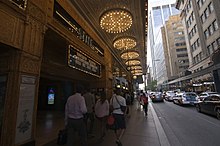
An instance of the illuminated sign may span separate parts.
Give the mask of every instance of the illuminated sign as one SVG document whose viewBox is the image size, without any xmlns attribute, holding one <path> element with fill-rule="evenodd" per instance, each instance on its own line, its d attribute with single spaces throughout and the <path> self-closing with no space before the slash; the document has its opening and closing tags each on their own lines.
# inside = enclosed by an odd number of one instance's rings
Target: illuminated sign
<svg viewBox="0 0 220 146">
<path fill-rule="evenodd" d="M 101 64 L 96 61 L 84 53 L 79 50 L 75 49 L 72 45 L 69 45 L 68 61 L 68 65 L 71 67 L 79 70 L 92 75 L 97 77 L 101 77 Z"/>
<path fill-rule="evenodd" d="M 54 18 L 58 21 L 71 32 L 78 38 L 81 40 L 95 52 L 99 55 L 103 57 L 104 55 L 104 50 L 95 42 L 81 26 L 59 5 L 55 0 L 54 7 L 54 15 L 53 13 Z"/>
<path fill-rule="evenodd" d="M 193 86 L 202 86 L 201 82 L 200 84 L 193 84 Z"/>
<path fill-rule="evenodd" d="M 214 84 L 214 82 L 205 82 L 202 84 L 207 85 Z"/>
<path fill-rule="evenodd" d="M 26 9 L 27 1 L 28 0 L 8 0 L 10 1 L 21 9 L 24 10 Z"/>
<path fill-rule="evenodd" d="M 55 96 L 55 89 L 51 87 L 48 89 L 48 104 L 50 105 L 54 104 Z"/>
</svg>

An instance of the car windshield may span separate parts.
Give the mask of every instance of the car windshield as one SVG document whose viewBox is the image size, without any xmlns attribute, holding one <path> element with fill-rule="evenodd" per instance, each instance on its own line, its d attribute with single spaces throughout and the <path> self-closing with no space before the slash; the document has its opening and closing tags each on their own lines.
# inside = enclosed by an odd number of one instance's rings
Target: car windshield
<svg viewBox="0 0 220 146">
<path fill-rule="evenodd" d="M 186 96 L 196 97 L 197 95 L 193 93 L 186 93 Z"/>
<path fill-rule="evenodd" d="M 167 96 L 168 95 L 172 96 L 175 95 L 175 93 L 171 91 L 167 92 Z"/>
<path fill-rule="evenodd" d="M 212 95 L 213 94 L 219 94 L 216 92 L 209 92 L 208 94 Z"/>
</svg>

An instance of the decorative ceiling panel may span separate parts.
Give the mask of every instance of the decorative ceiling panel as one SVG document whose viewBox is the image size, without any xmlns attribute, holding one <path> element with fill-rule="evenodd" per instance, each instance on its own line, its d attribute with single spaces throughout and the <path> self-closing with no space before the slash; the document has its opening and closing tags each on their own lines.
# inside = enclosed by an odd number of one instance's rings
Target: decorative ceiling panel
<svg viewBox="0 0 220 146">
<path fill-rule="evenodd" d="M 122 52 L 116 49 L 115 48 L 113 44 L 115 39 L 116 40 L 122 37 L 133 37 L 136 41 L 136 45 L 134 49 L 136 51 L 140 54 L 138 58 L 141 62 L 142 70 L 143 68 L 143 73 L 145 73 L 147 69 L 146 60 L 147 51 L 145 44 L 148 44 L 145 42 L 146 34 L 145 29 L 146 25 L 146 1 L 144 0 L 70 0 L 70 1 L 73 5 L 79 12 L 82 16 L 91 26 L 107 45 L 111 50 L 112 53 L 120 59 L 120 55 Z M 116 9 L 125 10 L 131 14 L 132 18 L 132 23 L 130 27 L 123 32 L 119 33 L 109 33 L 104 30 L 100 25 L 100 20 L 104 13 L 111 10 L 118 10 Z"/>
</svg>

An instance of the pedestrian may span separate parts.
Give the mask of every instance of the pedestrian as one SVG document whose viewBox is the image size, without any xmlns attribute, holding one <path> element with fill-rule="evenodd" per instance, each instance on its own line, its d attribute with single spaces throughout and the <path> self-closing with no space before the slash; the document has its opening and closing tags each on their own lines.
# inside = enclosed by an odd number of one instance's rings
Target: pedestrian
<svg viewBox="0 0 220 146">
<path fill-rule="evenodd" d="M 140 97 L 143 104 L 143 107 L 145 114 L 146 117 L 148 114 L 148 96 L 146 92 L 145 94 L 142 90 L 141 95 Z"/>
<path fill-rule="evenodd" d="M 99 122 L 100 128 L 100 136 L 99 140 L 100 142 L 103 141 L 104 137 L 106 134 L 106 128 L 107 118 L 109 114 L 109 104 L 108 100 L 107 100 L 104 92 L 100 92 L 102 93 L 99 93 L 96 95 L 100 97 L 97 101 L 95 105 L 95 114 Z"/>
<path fill-rule="evenodd" d="M 126 115 L 129 119 L 131 115 L 130 113 L 132 113 L 130 111 L 132 106 L 131 105 L 131 97 L 128 91 L 125 93 L 126 105 L 127 109 L 126 110 Z"/>
<path fill-rule="evenodd" d="M 78 134 L 80 137 L 80 142 L 82 146 L 88 146 L 87 141 L 87 135 L 86 126 L 84 120 L 84 114 L 88 113 L 87 112 L 87 110 L 84 97 L 81 94 L 83 90 L 84 89 L 80 86 L 76 86 L 73 96 L 72 94 L 67 100 L 65 107 L 65 123 L 67 130 L 67 146 L 74 146 L 72 145 L 76 144 L 76 134 L 74 133 L 78 132 Z"/>
<path fill-rule="evenodd" d="M 123 112 L 121 106 L 126 107 L 126 102 L 125 98 L 121 96 L 121 92 L 120 89 L 116 89 L 114 92 L 114 93 L 111 99 L 110 100 L 110 105 L 114 106 L 113 107 L 113 111 L 112 113 L 115 119 L 115 129 L 116 143 L 118 146 L 122 146 L 121 139 L 123 135 L 126 128 L 125 118 L 124 111 Z"/>
<path fill-rule="evenodd" d="M 85 99 L 87 110 L 87 112 L 85 120 L 88 134 L 91 137 L 93 137 L 92 132 L 93 134 L 93 129 L 95 117 L 93 116 L 95 116 L 94 113 L 95 99 L 95 95 L 91 93 L 90 89 L 86 89 L 84 94 L 83 95 L 83 96 Z"/>
</svg>

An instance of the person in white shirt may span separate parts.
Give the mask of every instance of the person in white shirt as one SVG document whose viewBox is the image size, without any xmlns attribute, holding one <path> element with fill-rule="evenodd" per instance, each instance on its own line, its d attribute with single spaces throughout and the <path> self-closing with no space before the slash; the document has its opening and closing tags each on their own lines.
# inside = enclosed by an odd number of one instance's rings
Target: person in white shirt
<svg viewBox="0 0 220 146">
<path fill-rule="evenodd" d="M 115 128 L 116 142 L 118 146 L 122 146 L 121 139 L 123 135 L 126 128 L 125 118 L 124 113 L 121 108 L 121 106 L 127 107 L 126 106 L 126 102 L 125 98 L 121 96 L 121 92 L 120 89 L 116 89 L 114 92 L 114 93 L 111 99 L 110 100 L 110 105 L 114 106 L 113 107 L 113 111 L 112 113 L 115 119 Z"/>
<path fill-rule="evenodd" d="M 74 94 L 68 98 L 65 107 L 65 123 L 67 130 L 67 146 L 73 146 L 75 142 L 76 138 L 75 136 L 75 132 L 78 132 L 80 137 L 80 141 L 82 146 L 88 146 L 87 141 L 87 133 L 86 126 L 84 120 L 84 114 L 88 113 L 87 112 L 87 110 L 84 97 L 80 95 L 82 94 L 83 89 L 81 86 L 77 86 L 75 90 L 75 94 Z"/>
<path fill-rule="evenodd" d="M 97 101 L 95 105 L 95 114 L 97 118 L 100 123 L 99 126 L 100 124 L 100 139 L 98 140 L 102 141 L 105 135 L 106 129 L 107 118 L 109 114 L 109 104 L 108 100 L 107 100 L 104 92 L 100 93 L 99 93 L 96 95 L 101 97 L 97 100 Z"/>
</svg>

